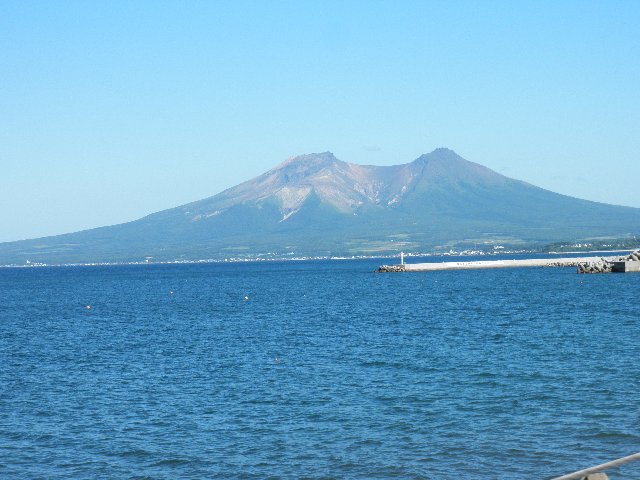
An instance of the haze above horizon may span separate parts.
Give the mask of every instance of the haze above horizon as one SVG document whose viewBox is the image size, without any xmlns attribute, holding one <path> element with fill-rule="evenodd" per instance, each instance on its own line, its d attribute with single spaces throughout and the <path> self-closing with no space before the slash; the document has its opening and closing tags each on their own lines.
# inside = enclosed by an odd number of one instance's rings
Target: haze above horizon
<svg viewBox="0 0 640 480">
<path fill-rule="evenodd" d="M 484 3 L 388 2 L 210 2 L 0 2 L 0 162 L 3 180 L 0 192 L 0 242 L 37 237 L 130 221 L 157 211 L 205 198 L 260 174 L 293 155 L 331 150 L 343 162 L 383 165 L 406 163 L 438 147 L 450 147 L 463 157 L 506 175 L 560 193 L 602 202 L 640 207 L 640 193 L 636 185 L 640 122 L 640 2 L 587 3 L 579 2 Z"/>
</svg>

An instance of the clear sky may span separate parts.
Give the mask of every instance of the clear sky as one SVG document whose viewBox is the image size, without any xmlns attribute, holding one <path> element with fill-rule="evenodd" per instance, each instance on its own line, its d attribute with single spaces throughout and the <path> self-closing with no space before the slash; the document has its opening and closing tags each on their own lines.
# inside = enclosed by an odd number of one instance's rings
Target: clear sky
<svg viewBox="0 0 640 480">
<path fill-rule="evenodd" d="M 153 212 L 210 196 L 263 172 L 292 155 L 329 150 L 346 162 L 381 165 L 405 163 L 442 145 L 499 172 L 562 193 L 588 199 L 640 207 L 640 1 L 529 1 L 254 1 L 54 1 L 0 0 L 0 242 L 55 234 L 132 220 Z"/>
</svg>

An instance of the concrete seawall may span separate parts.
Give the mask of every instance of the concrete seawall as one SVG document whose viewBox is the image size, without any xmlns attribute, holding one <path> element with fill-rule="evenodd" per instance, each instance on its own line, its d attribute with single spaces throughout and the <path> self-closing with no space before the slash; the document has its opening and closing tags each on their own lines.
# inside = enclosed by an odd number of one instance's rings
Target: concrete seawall
<svg viewBox="0 0 640 480">
<path fill-rule="evenodd" d="M 581 263 L 596 262 L 604 257 L 583 257 L 581 258 L 567 258 L 504 260 L 475 261 L 463 262 L 459 261 L 455 262 L 441 262 L 419 263 L 399 265 L 383 265 L 377 270 L 380 272 L 400 272 L 404 271 L 409 272 L 475 269 L 510 268 L 535 267 L 575 267 Z M 618 257 L 609 257 L 611 261 L 617 260 Z"/>
</svg>

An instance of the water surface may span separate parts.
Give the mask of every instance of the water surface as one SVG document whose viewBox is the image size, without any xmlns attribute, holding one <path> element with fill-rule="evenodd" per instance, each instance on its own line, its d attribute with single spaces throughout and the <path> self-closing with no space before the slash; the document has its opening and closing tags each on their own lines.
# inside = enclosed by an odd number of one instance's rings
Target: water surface
<svg viewBox="0 0 640 480">
<path fill-rule="evenodd" d="M 392 478 L 481 479 L 547 478 L 640 451 L 640 316 L 638 308 L 639 275 L 577 275 L 571 267 L 388 274 L 371 274 L 380 260 L 273 263 L 0 269 L 0 478 Z M 616 478 L 638 478 L 639 467 L 619 469 Z"/>
</svg>

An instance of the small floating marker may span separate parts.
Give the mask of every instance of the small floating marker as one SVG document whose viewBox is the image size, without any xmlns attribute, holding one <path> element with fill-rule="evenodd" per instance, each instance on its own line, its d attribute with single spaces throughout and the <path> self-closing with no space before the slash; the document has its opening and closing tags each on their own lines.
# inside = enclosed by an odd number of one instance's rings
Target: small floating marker
<svg viewBox="0 0 640 480">
<path fill-rule="evenodd" d="M 175 293 L 173 291 L 169 291 L 169 295 L 173 295 Z"/>
<path fill-rule="evenodd" d="M 244 301 L 247 301 L 251 298 L 247 295 L 244 296 Z"/>
<path fill-rule="evenodd" d="M 274 360 L 275 363 L 277 364 L 281 364 L 282 362 L 282 358 L 277 356 L 276 356 Z"/>
<path fill-rule="evenodd" d="M 91 308 L 91 306 L 90 305 L 86 305 L 85 308 L 85 310 L 90 310 Z"/>
</svg>

